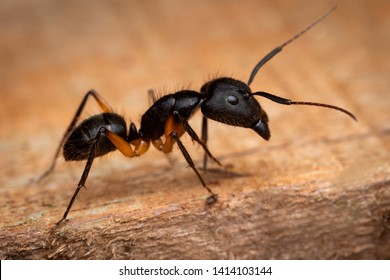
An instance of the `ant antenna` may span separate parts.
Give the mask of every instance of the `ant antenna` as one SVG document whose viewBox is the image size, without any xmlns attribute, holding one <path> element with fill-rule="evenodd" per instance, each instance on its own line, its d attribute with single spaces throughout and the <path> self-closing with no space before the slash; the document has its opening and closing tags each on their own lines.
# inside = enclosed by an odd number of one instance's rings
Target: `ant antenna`
<svg viewBox="0 0 390 280">
<path fill-rule="evenodd" d="M 280 104 L 287 105 L 304 105 L 315 106 L 324 107 L 337 110 L 342 112 L 346 114 L 356 121 L 357 122 L 358 121 L 355 115 L 354 115 L 350 112 L 342 108 L 332 105 L 320 103 L 310 102 L 294 101 L 277 96 L 266 92 L 256 92 L 252 94 L 264 97 L 273 101 Z"/>
<path fill-rule="evenodd" d="M 312 28 L 329 15 L 336 9 L 336 6 L 332 8 L 327 12 L 315 21 L 300 32 L 298 33 L 282 44 L 274 49 L 269 53 L 262 59 L 260 61 L 253 69 L 248 82 L 248 86 L 252 83 L 257 73 L 261 67 L 283 49 L 283 47 L 284 47 L 292 42 L 298 38 Z"/>
</svg>

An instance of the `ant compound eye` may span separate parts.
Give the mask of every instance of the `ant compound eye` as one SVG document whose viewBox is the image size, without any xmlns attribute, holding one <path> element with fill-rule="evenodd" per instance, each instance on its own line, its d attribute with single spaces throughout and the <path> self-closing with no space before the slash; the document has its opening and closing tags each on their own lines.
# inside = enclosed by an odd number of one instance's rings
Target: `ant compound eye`
<svg viewBox="0 0 390 280">
<path fill-rule="evenodd" d="M 227 102 L 231 104 L 232 105 L 237 105 L 239 101 L 237 97 L 233 95 L 228 96 L 226 98 Z"/>
</svg>

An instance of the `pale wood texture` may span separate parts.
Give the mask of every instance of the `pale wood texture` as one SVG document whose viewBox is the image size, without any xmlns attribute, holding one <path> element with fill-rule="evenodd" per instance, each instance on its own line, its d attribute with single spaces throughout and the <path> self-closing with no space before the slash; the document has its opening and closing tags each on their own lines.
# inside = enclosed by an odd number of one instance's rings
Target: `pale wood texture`
<svg viewBox="0 0 390 280">
<path fill-rule="evenodd" d="M 252 89 L 267 91 L 292 99 L 322 102 L 345 107 L 358 115 L 358 123 L 335 111 L 319 108 L 285 106 L 261 100 L 270 118 L 271 140 L 267 142 L 249 130 L 210 123 L 210 149 L 228 168 L 223 170 L 212 163 L 206 177 L 210 187 L 219 195 L 219 202 L 210 208 L 203 203 L 207 194 L 176 148 L 169 159 L 153 149 L 140 158 L 128 159 L 117 153 L 95 161 L 87 184 L 88 190 L 82 190 L 69 216 L 69 221 L 56 228 L 55 223 L 62 215 L 84 167 L 84 163 L 66 163 L 60 159 L 56 171 L 39 184 L 34 181 L 48 166 L 57 144 L 85 92 L 91 88 L 97 89 L 128 120 L 139 122 L 139 117 L 148 108 L 147 89 L 154 88 L 162 94 L 183 87 L 198 89 L 208 78 L 220 75 L 230 75 L 246 81 L 252 68 L 261 57 L 333 6 L 333 1 L 202 1 L 3 1 L 0 5 L 1 108 L 0 113 L 0 206 L 0 259 L 385 259 L 390 258 L 390 105 L 389 56 L 390 34 L 389 1 L 339 1 L 337 11 L 314 29 L 289 46 L 262 69 L 252 85 Z M 197 165 L 201 166 L 202 150 L 185 136 L 184 141 Z M 199 113 L 190 122 L 199 132 L 201 118 Z M 98 112 L 98 107 L 91 103 L 84 116 Z"/>
</svg>

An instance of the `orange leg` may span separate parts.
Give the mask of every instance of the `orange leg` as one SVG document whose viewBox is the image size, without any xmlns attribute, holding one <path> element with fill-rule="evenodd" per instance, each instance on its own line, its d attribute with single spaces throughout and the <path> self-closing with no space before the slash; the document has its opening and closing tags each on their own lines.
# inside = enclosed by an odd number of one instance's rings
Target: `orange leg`
<svg viewBox="0 0 390 280">
<path fill-rule="evenodd" d="M 126 140 L 114 133 L 104 128 L 101 129 L 105 135 L 120 152 L 124 155 L 131 158 L 135 156 L 135 154 L 130 144 Z"/>
<path fill-rule="evenodd" d="M 114 133 L 104 128 L 101 129 L 105 135 L 120 152 L 124 155 L 131 158 L 135 156 L 139 156 L 143 154 L 148 150 L 150 145 L 150 141 L 146 141 L 141 139 L 138 141 L 134 141 L 135 148 L 133 149 L 130 144 L 126 140 Z"/>
<path fill-rule="evenodd" d="M 135 150 L 134 151 L 136 156 L 139 156 L 147 152 L 150 146 L 150 141 L 146 141 L 141 139 L 141 140 L 138 145 L 135 146 Z"/>
<path fill-rule="evenodd" d="M 162 150 L 164 153 L 168 153 L 172 151 L 173 146 L 175 142 L 175 140 L 171 135 L 172 131 L 176 133 L 177 137 L 181 137 L 184 133 L 185 132 L 185 128 L 179 123 L 175 122 L 174 117 L 172 114 L 167 120 L 165 126 L 165 142 L 163 143 Z"/>
</svg>

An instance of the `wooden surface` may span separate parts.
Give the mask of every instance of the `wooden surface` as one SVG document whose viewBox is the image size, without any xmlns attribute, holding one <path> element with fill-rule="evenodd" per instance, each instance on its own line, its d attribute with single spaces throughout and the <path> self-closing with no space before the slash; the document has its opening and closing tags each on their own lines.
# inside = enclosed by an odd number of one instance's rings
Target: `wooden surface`
<svg viewBox="0 0 390 280">
<path fill-rule="evenodd" d="M 141 158 L 127 159 L 117 152 L 96 161 L 87 182 L 88 191 L 82 190 L 69 216 L 69 221 L 56 228 L 55 223 L 62 215 L 83 169 L 84 163 L 66 163 L 60 158 L 56 171 L 39 184 L 34 181 L 48 166 L 61 136 L 86 91 L 93 87 L 130 121 L 139 122 L 140 115 L 148 108 L 147 89 L 154 88 L 162 94 L 185 87 L 197 89 L 212 76 L 229 75 L 246 81 L 252 68 L 262 56 L 300 30 L 334 5 L 334 1 L 167 1 L 2 1 L 0 5 L 0 95 L 0 153 L 0 259 L 386 259 L 390 258 L 390 95 L 389 64 L 390 26 L 389 1 L 337 1 L 337 12 L 285 49 L 262 69 L 252 85 L 252 89 L 267 91 L 292 99 L 330 103 L 351 110 L 359 119 L 358 123 L 335 111 L 318 108 L 285 106 L 260 99 L 270 118 L 271 139 L 268 143 L 251 131 L 210 122 L 209 148 L 228 169 L 222 169 L 212 164 L 206 177 L 210 187 L 219 195 L 219 202 L 210 208 L 203 203 L 207 194 L 176 148 L 168 159 L 153 148 Z M 183 140 L 197 164 L 201 166 L 202 150 L 186 136 Z M 190 122 L 199 132 L 201 119 L 198 113 Z M 99 112 L 97 106 L 90 103 L 85 116 Z"/>
</svg>

